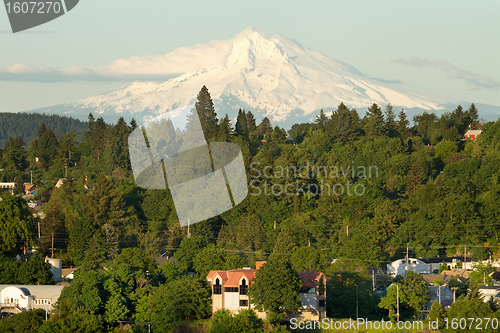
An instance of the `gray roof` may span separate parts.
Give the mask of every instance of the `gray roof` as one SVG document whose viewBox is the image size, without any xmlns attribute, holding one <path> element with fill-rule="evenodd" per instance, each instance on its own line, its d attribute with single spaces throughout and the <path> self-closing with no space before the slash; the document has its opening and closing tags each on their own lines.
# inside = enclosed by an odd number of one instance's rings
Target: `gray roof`
<svg viewBox="0 0 500 333">
<path fill-rule="evenodd" d="M 16 287 L 20 289 L 27 295 L 32 295 L 39 299 L 48 299 L 57 300 L 61 293 L 62 289 L 67 286 L 61 285 L 0 285 L 0 291 L 7 287 Z"/>
</svg>

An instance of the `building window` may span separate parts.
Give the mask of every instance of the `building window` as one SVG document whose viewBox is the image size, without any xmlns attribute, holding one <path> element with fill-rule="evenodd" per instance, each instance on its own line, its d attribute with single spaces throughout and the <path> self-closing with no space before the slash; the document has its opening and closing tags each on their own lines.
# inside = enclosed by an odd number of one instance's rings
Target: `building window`
<svg viewBox="0 0 500 333">
<path fill-rule="evenodd" d="M 238 292 L 238 287 L 228 287 L 224 288 L 224 291 L 227 292 Z"/>
<path fill-rule="evenodd" d="M 247 295 L 247 289 L 246 280 L 244 279 L 243 278 L 240 286 L 239 293 L 241 295 Z"/>
<path fill-rule="evenodd" d="M 319 307 L 326 307 L 326 300 L 319 300 Z"/>
<path fill-rule="evenodd" d="M 248 307 L 248 300 L 240 300 L 239 303 L 240 303 L 240 307 Z"/>
<path fill-rule="evenodd" d="M 220 295 L 222 290 L 219 279 L 217 278 L 213 287 L 213 294 Z"/>
</svg>

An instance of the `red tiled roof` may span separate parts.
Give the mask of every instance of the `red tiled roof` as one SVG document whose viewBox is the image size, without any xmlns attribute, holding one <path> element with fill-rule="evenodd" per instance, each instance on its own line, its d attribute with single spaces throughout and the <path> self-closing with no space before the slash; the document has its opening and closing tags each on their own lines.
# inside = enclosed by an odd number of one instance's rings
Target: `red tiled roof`
<svg viewBox="0 0 500 333">
<path fill-rule="evenodd" d="M 247 285 L 249 285 L 255 276 L 255 274 L 256 270 L 252 269 L 251 270 L 245 269 L 241 269 L 237 270 L 232 270 L 227 272 L 229 277 L 227 281 L 225 282 L 224 286 L 227 287 L 238 287 L 239 285 L 240 280 L 243 276 L 245 277 L 247 281 Z"/>
<path fill-rule="evenodd" d="M 243 275 L 249 283 L 248 284 L 249 286 L 255 275 L 256 269 L 236 269 L 238 270 L 220 271 L 210 271 L 206 278 L 212 283 L 216 274 L 218 274 L 221 278 L 223 282 L 225 280 L 224 287 L 238 287 L 240 280 Z M 323 278 L 324 284 L 326 279 L 323 273 L 319 272 L 307 271 L 309 272 L 299 272 L 300 277 L 304 280 L 303 283 L 303 287 L 308 288 L 315 288 L 319 285 L 319 281 Z"/>
<path fill-rule="evenodd" d="M 305 272 L 299 272 L 300 277 L 304 280 L 303 285 L 303 287 L 310 288 L 316 288 L 319 284 L 319 280 L 320 282 L 321 278 L 325 281 L 325 277 L 323 273 L 319 272 L 309 271 Z"/>
<path fill-rule="evenodd" d="M 214 277 L 217 273 L 222 279 L 222 281 L 226 281 L 228 278 L 227 272 L 225 271 L 210 271 L 208 275 L 207 276 L 207 280 L 213 280 Z"/>
</svg>

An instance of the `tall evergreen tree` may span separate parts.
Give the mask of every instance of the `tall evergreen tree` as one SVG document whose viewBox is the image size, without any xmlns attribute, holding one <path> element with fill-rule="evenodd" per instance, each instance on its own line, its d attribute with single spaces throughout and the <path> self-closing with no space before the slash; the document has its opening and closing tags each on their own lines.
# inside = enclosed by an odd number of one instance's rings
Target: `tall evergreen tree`
<svg viewBox="0 0 500 333">
<path fill-rule="evenodd" d="M 375 103 L 368 109 L 368 110 L 364 119 L 364 126 L 366 134 L 370 137 L 373 138 L 381 136 L 385 134 L 384 117 L 380 107 Z"/>
<path fill-rule="evenodd" d="M 273 130 L 270 120 L 266 117 L 264 117 L 261 123 L 258 125 L 257 132 L 259 136 L 264 137 L 267 135 L 269 135 Z"/>
<path fill-rule="evenodd" d="M 360 133 L 360 120 L 356 110 L 349 110 L 342 101 L 336 110 L 332 113 L 331 118 L 326 121 L 325 131 L 334 141 L 347 142 L 353 141 L 357 138 Z"/>
<path fill-rule="evenodd" d="M 254 116 L 251 111 L 247 111 L 246 114 L 247 126 L 249 133 L 254 132 L 257 130 L 256 121 Z"/>
<path fill-rule="evenodd" d="M 249 132 L 247 124 L 247 119 L 246 115 L 245 110 L 240 109 L 238 113 L 237 121 L 235 127 L 235 134 L 244 138 L 248 138 Z"/>
<path fill-rule="evenodd" d="M 470 120 L 471 124 L 470 124 L 472 129 L 477 129 L 479 121 L 479 116 L 478 111 L 474 103 L 472 103 L 467 111 L 468 116 Z"/>
<path fill-rule="evenodd" d="M 205 84 L 201 89 L 197 96 L 197 101 L 195 105 L 196 109 L 198 113 L 203 131 L 207 140 L 211 141 L 215 139 L 217 135 L 218 131 L 218 122 L 217 115 L 214 108 L 214 105 L 209 92 Z"/>
<path fill-rule="evenodd" d="M 316 116 L 315 123 L 319 125 L 321 129 L 324 129 L 326 124 L 328 120 L 328 119 L 323 110 L 324 109 L 321 109 L 319 115 Z M 342 103 L 341 103 L 342 105 L 344 104 Z"/>
<path fill-rule="evenodd" d="M 388 137 L 394 137 L 396 134 L 396 129 L 395 114 L 393 110 L 393 106 L 389 102 L 386 107 L 385 114 L 385 125 Z"/>
<path fill-rule="evenodd" d="M 12 175 L 15 173 L 23 170 L 25 162 L 25 153 L 23 147 L 25 144 L 21 137 L 15 139 L 9 135 L 8 141 L 3 152 L 3 161 L 4 169 L 7 169 L 10 173 Z M 13 176 L 9 179 L 13 179 Z"/>
<path fill-rule="evenodd" d="M 92 153 L 95 159 L 100 160 L 103 154 L 105 147 L 106 125 L 102 117 L 98 118 L 93 127 L 94 127 L 90 137 L 92 141 L 91 146 Z M 89 124 L 90 127 L 90 121 Z"/>
<path fill-rule="evenodd" d="M 20 177 L 16 177 L 14 181 L 15 183 L 14 189 L 13 191 L 14 195 L 23 195 L 24 193 L 24 183 L 22 178 Z"/>
<path fill-rule="evenodd" d="M 229 142 L 232 136 L 233 129 L 232 129 L 231 125 L 231 121 L 228 115 L 226 114 L 224 118 L 222 118 L 219 124 L 219 128 L 218 141 L 224 142 Z"/>
<path fill-rule="evenodd" d="M 403 138 L 407 138 L 410 135 L 409 128 L 410 123 L 403 108 L 400 112 L 398 116 L 400 118 L 399 119 L 397 123 L 397 131 L 399 136 Z"/>
<path fill-rule="evenodd" d="M 116 188 L 108 177 L 103 173 L 101 173 L 93 189 L 87 194 L 83 196 L 83 202 L 84 208 L 83 212 L 86 217 L 96 222 L 101 226 L 107 223 L 113 225 L 117 225 L 121 223 L 120 219 L 124 216 L 125 211 L 121 192 Z"/>
<path fill-rule="evenodd" d="M 136 120 L 133 118 L 130 122 L 130 129 L 131 131 L 135 130 L 138 126 Z"/>
</svg>

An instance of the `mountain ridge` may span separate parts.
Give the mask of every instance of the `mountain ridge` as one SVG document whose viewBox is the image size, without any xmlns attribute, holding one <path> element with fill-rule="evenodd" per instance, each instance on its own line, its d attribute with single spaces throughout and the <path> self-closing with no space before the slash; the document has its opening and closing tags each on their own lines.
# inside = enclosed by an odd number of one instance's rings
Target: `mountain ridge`
<svg viewBox="0 0 500 333">
<path fill-rule="evenodd" d="M 152 81 L 133 81 L 119 89 L 70 103 L 30 111 L 78 116 L 92 112 L 98 115 L 109 117 L 134 117 L 139 121 L 146 121 L 162 113 L 194 103 L 198 92 L 203 85 L 207 85 L 220 117 L 227 113 L 235 120 L 238 108 L 250 110 L 259 118 L 266 116 L 274 123 L 289 123 L 299 119 L 311 120 L 319 109 L 332 110 L 342 102 L 349 107 L 360 109 L 375 103 L 383 106 L 390 103 L 396 108 L 402 108 L 406 110 L 443 111 L 449 108 L 444 106 L 447 101 L 430 98 L 401 90 L 379 80 L 368 77 L 349 64 L 332 59 L 293 40 L 279 35 L 272 35 L 254 28 L 246 28 L 230 40 L 216 40 L 203 44 L 180 48 L 161 56 L 132 57 L 128 59 L 114 61 L 110 66 L 114 71 L 136 65 L 137 70 L 149 75 L 157 67 L 157 75 L 178 75 L 162 82 Z"/>
</svg>

